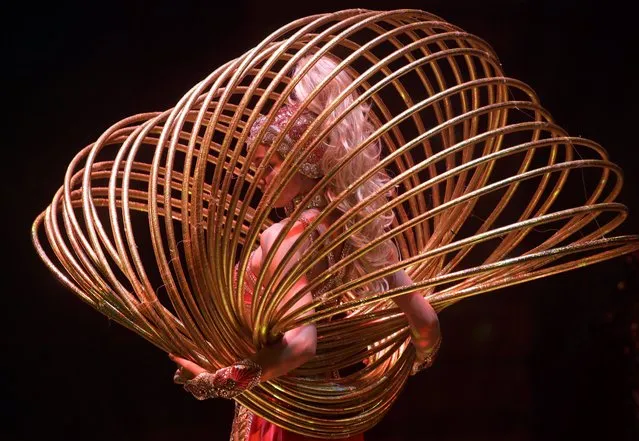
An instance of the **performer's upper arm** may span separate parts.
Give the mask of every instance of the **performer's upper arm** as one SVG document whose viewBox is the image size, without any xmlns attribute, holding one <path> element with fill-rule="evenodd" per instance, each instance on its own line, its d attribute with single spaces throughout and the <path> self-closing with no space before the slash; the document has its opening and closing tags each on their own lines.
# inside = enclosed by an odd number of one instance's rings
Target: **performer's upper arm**
<svg viewBox="0 0 639 441">
<path fill-rule="evenodd" d="M 290 252 L 293 246 L 303 232 L 304 227 L 301 222 L 296 222 L 276 250 L 275 255 L 266 271 L 266 282 L 274 275 L 276 269 L 281 265 L 283 260 Z M 285 225 L 278 223 L 271 226 L 263 232 L 260 238 L 261 256 L 265 258 Z M 302 275 L 285 295 L 281 302 L 282 305 L 287 303 L 296 293 L 307 285 L 308 281 L 305 275 Z M 284 275 L 299 262 L 306 248 L 306 244 L 303 244 L 287 262 L 281 274 L 280 278 Z M 293 305 L 292 310 L 305 306 L 312 302 L 312 296 L 310 292 L 307 292 Z M 303 315 L 311 314 L 312 310 L 310 310 Z"/>
</svg>

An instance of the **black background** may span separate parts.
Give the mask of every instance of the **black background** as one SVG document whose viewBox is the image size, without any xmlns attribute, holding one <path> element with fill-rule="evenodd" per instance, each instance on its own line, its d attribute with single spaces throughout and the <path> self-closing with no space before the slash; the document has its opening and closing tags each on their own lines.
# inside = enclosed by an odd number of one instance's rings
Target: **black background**
<svg viewBox="0 0 639 441">
<path fill-rule="evenodd" d="M 222 63 L 244 52 L 278 27 L 307 14 L 356 7 L 376 9 L 417 8 L 432 12 L 491 43 L 502 62 L 506 74 L 532 85 L 557 122 L 569 132 L 601 143 L 627 174 L 621 199 L 632 210 L 623 232 L 639 232 L 637 125 L 639 121 L 636 19 L 621 1 L 466 1 L 344 2 L 330 1 L 279 3 L 273 1 L 183 2 L 126 1 L 38 4 L 22 2 L 3 12 L 3 45 L 2 230 L 9 244 L 4 246 L 2 311 L 3 337 L 1 439 L 107 440 L 228 439 L 233 404 L 218 399 L 199 403 L 170 382 L 174 367 L 164 353 L 92 310 L 60 285 L 39 260 L 30 242 L 30 224 L 51 200 L 72 157 L 111 124 L 133 113 L 170 108 L 189 88 Z M 386 418 L 366 436 L 370 440 L 466 440 L 639 439 L 639 430 L 631 395 L 632 359 L 624 354 L 625 322 L 611 311 L 622 311 L 638 298 L 619 294 L 617 282 L 634 277 L 622 257 L 602 264 L 463 301 L 440 315 L 445 342 L 438 363 L 428 372 L 409 380 L 407 388 Z"/>
</svg>

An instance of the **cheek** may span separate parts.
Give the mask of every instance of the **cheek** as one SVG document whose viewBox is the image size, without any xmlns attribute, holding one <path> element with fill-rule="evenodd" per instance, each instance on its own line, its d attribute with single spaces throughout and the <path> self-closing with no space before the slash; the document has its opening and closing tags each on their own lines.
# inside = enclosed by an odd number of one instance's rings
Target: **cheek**
<svg viewBox="0 0 639 441">
<path fill-rule="evenodd" d="M 300 174 L 296 173 L 288 182 L 285 186 L 282 192 L 282 196 L 295 196 L 302 183 L 302 179 Z M 284 173 L 280 166 L 272 168 L 265 176 L 266 184 L 272 185 L 277 183 L 281 173 L 282 178 Z"/>
<path fill-rule="evenodd" d="M 291 199 L 297 195 L 299 190 L 299 179 L 296 175 L 288 181 L 284 187 L 279 199 L 287 201 Z M 278 175 L 274 173 L 273 181 L 271 181 L 274 186 L 278 181 Z"/>
<path fill-rule="evenodd" d="M 300 184 L 299 175 L 296 173 L 287 183 L 285 187 L 288 193 L 289 193 L 298 189 Z"/>
<path fill-rule="evenodd" d="M 272 181 L 274 176 L 273 169 L 269 166 L 268 165 L 266 169 L 263 174 L 261 178 L 267 182 L 271 182 Z"/>
<path fill-rule="evenodd" d="M 276 182 L 278 177 L 279 172 L 279 168 L 271 168 L 268 173 L 267 176 L 267 181 L 270 183 Z"/>
<path fill-rule="evenodd" d="M 293 177 L 291 181 L 291 184 L 297 189 L 299 189 L 303 187 L 304 183 L 304 178 L 298 171 Z"/>
</svg>

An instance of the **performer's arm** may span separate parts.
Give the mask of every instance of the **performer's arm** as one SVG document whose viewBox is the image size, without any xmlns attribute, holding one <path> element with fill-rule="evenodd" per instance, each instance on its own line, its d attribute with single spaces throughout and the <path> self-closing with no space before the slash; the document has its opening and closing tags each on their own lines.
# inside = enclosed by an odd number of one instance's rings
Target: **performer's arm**
<svg viewBox="0 0 639 441">
<path fill-rule="evenodd" d="M 317 340 L 316 328 L 314 324 L 308 324 L 286 331 L 278 342 L 264 347 L 253 356 L 216 372 L 208 372 L 193 362 L 179 357 L 171 356 L 172 359 L 188 372 L 182 377 L 176 376 L 177 382 L 185 383 L 185 388 L 194 394 L 195 398 L 202 399 L 218 397 L 231 398 L 261 382 L 265 382 L 286 374 L 305 363 L 315 355 Z M 294 227 L 279 247 L 271 264 L 267 271 L 266 281 L 281 262 L 300 232 Z M 263 233 L 260 240 L 261 256 L 265 256 L 279 233 L 279 227 L 273 226 Z M 291 297 L 307 285 L 306 277 L 302 276 L 284 297 L 281 303 L 285 305 Z M 312 301 L 312 293 L 307 293 L 292 306 L 292 311 L 307 305 Z M 301 252 L 288 262 L 293 265 Z M 303 314 L 312 314 L 312 309 Z M 281 274 L 286 274 L 287 268 Z"/>
<path fill-rule="evenodd" d="M 261 382 L 265 382 L 286 374 L 291 371 L 302 365 L 312 358 L 315 354 L 317 335 L 316 329 L 314 325 L 304 325 L 286 332 L 283 337 L 279 342 L 264 347 L 252 358 L 256 363 L 262 367 L 262 371 Z"/>
<path fill-rule="evenodd" d="M 418 292 L 413 292 L 399 296 L 393 298 L 394 302 L 406 316 L 411 329 L 411 340 L 416 349 L 417 355 L 416 361 L 413 367 L 413 374 L 423 368 L 430 366 L 439 348 L 441 341 L 441 336 L 438 317 L 432 305 Z M 391 288 L 396 288 L 413 284 L 412 280 L 403 269 L 398 271 L 388 278 Z"/>
<path fill-rule="evenodd" d="M 439 328 L 439 322 L 438 317 L 435 311 L 428 301 L 418 292 L 414 292 L 394 297 L 393 300 L 406 316 L 409 322 L 417 327 L 422 327 L 434 330 Z M 413 282 L 409 275 L 403 269 L 398 271 L 388 278 L 389 283 L 391 288 L 395 288 L 405 286 L 412 285 Z"/>
<path fill-rule="evenodd" d="M 317 332 L 314 324 L 308 324 L 290 330 L 284 333 L 281 340 L 260 350 L 252 359 L 263 368 L 261 381 L 267 381 L 286 374 L 305 363 L 315 355 L 317 340 Z M 279 266 L 281 261 L 296 241 L 303 230 L 303 225 L 299 222 L 289 232 L 278 248 L 272 261 L 266 272 L 266 282 Z M 260 239 L 261 256 L 266 256 L 281 230 L 281 224 L 275 224 L 264 232 Z M 307 285 L 307 278 L 303 275 L 284 297 L 281 304 L 285 304 L 299 291 Z M 312 302 L 312 294 L 308 292 L 297 302 L 292 307 L 293 311 L 305 306 Z M 298 250 L 281 274 L 284 275 L 301 257 L 302 250 Z M 304 316 L 314 313 L 312 309 L 304 313 Z"/>
</svg>

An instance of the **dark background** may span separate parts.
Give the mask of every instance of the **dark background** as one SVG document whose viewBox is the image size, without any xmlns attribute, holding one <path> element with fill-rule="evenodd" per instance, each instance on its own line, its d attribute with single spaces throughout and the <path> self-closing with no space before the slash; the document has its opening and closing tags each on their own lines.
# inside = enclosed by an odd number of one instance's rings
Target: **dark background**
<svg viewBox="0 0 639 441">
<path fill-rule="evenodd" d="M 307 14 L 356 7 L 383 9 L 407 7 L 427 10 L 485 39 L 494 47 L 507 74 L 532 85 L 557 122 L 570 133 L 600 142 L 626 173 L 626 186 L 620 198 L 632 212 L 622 232 L 639 232 L 637 129 L 639 123 L 636 20 L 622 1 L 465 1 L 345 2 L 329 1 L 282 3 L 271 1 L 189 2 L 143 1 L 42 3 L 19 2 L 2 13 L 3 94 L 2 230 L 9 244 L 3 246 L 2 333 L 2 412 L 1 439 L 130 440 L 227 440 L 232 414 L 232 403 L 221 400 L 198 402 L 170 382 L 174 368 L 164 353 L 92 310 L 59 284 L 39 260 L 30 242 L 30 224 L 51 200 L 72 157 L 111 124 L 133 113 L 170 108 L 189 88 L 226 60 L 240 55 L 278 27 Z M 638 413 L 631 396 L 638 388 L 637 307 L 636 265 L 624 257 L 600 264 L 461 302 L 441 314 L 444 343 L 438 362 L 430 371 L 409 380 L 407 388 L 386 418 L 366 436 L 368 440 L 639 440 Z"/>
</svg>

